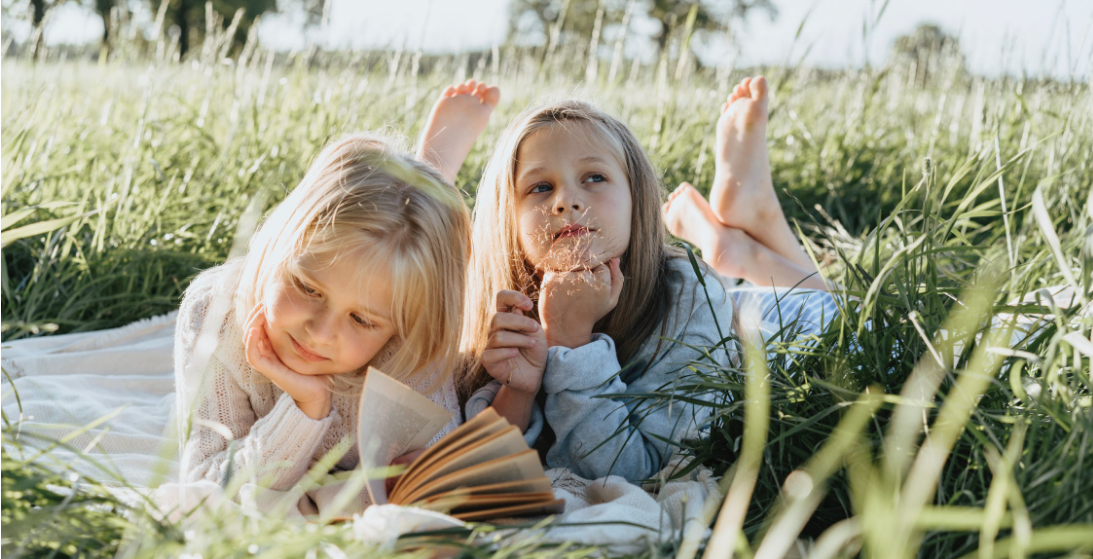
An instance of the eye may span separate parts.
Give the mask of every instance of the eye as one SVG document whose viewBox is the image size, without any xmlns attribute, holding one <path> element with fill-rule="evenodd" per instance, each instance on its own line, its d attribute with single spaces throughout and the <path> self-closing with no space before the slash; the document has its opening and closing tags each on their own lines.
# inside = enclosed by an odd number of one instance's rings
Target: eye
<svg viewBox="0 0 1093 559">
<path fill-rule="evenodd" d="M 549 192 L 554 188 L 548 183 L 539 183 L 532 186 L 529 191 L 529 194 L 542 193 Z"/>
<path fill-rule="evenodd" d="M 317 297 L 320 295 L 318 291 L 305 283 L 297 277 L 294 277 L 293 280 L 294 284 L 299 291 L 310 297 Z"/>
<path fill-rule="evenodd" d="M 354 313 L 351 316 L 351 317 L 355 324 L 356 324 L 367 329 L 372 329 L 376 327 L 375 323 L 370 321 L 361 315 Z"/>
<path fill-rule="evenodd" d="M 607 179 L 605 175 L 598 173 L 592 173 L 585 178 L 584 182 L 588 183 L 589 182 L 597 183 L 601 182 L 605 182 Z"/>
</svg>

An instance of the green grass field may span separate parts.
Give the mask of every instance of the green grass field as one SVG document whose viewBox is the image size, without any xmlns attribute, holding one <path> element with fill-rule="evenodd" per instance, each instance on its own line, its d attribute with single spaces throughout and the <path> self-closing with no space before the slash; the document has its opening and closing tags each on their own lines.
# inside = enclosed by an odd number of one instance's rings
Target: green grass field
<svg viewBox="0 0 1093 559">
<path fill-rule="evenodd" d="M 715 417 L 709 439 L 688 442 L 688 451 L 724 477 L 729 496 L 709 548 L 736 548 L 741 556 L 778 557 L 798 539 L 818 557 L 1091 557 L 1093 550 L 1093 320 L 1088 313 L 1093 292 L 1093 94 L 1090 83 L 974 78 L 952 70 L 915 83 L 904 68 L 832 73 L 793 68 L 757 68 L 772 82 L 771 164 L 784 207 L 828 275 L 856 299 L 816 344 L 778 347 L 793 364 L 750 359 L 742 370 L 717 370 L 698 363 L 674 393 L 648 395 L 645 406 L 663 405 L 668 397 L 706 391 Z M 183 64 L 144 61 L 76 62 L 5 59 L 2 69 L 3 340 L 107 328 L 172 311 L 193 275 L 241 250 L 235 240 L 293 187 L 323 143 L 344 132 L 378 129 L 413 139 L 442 86 L 473 76 L 502 86 L 503 102 L 459 177 L 469 205 L 491 145 L 509 119 L 534 100 L 571 95 L 593 100 L 628 121 L 659 167 L 666 190 L 686 180 L 705 190 L 712 177 L 713 122 L 720 102 L 744 73 L 697 69 L 665 59 L 659 65 L 624 65 L 611 81 L 604 67 L 592 83 L 584 83 L 585 68 L 566 64 L 577 55 L 560 51 L 544 61 L 531 53 L 502 50 L 491 59 L 448 57 L 420 59 L 412 52 L 274 58 L 261 52 L 230 64 L 198 58 Z M 157 521 L 124 505 L 86 479 L 71 496 L 68 476 L 23 453 L 16 412 L 4 405 L 3 556 L 123 557 L 329 557 L 383 555 L 360 546 L 345 526 L 298 526 L 276 519 L 204 518 L 183 525 Z M 1016 356 L 989 351 L 990 317 L 1011 312 L 1054 312 L 1045 335 Z M 467 556 L 584 556 L 596 549 L 540 547 L 528 542 L 464 548 Z M 1086 315 L 1032 296 L 1039 288 L 1066 284 L 1082 295 Z M 701 553 L 707 542 L 679 537 L 648 550 L 647 556 Z M 408 539 L 398 553 L 465 540 L 466 533 Z M 928 386 L 926 407 L 910 399 L 912 386 Z"/>
</svg>

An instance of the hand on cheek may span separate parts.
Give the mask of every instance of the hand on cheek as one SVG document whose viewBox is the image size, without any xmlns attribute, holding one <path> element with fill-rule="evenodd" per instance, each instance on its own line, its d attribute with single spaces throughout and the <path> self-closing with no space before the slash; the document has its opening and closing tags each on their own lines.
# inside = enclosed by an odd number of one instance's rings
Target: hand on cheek
<svg viewBox="0 0 1093 559">
<path fill-rule="evenodd" d="M 331 395 L 325 384 L 325 376 L 310 376 L 301 374 L 287 367 L 274 350 L 266 329 L 268 325 L 264 307 L 258 304 L 248 317 L 245 329 L 245 355 L 249 365 L 291 396 L 301 411 L 313 419 L 322 419 L 329 415 L 331 406 Z"/>
<path fill-rule="evenodd" d="M 548 345 L 574 348 L 590 343 L 595 323 L 612 311 L 618 302 L 624 281 L 618 257 L 591 269 L 563 272 L 546 272 L 543 277 L 539 301 L 539 309 Z"/>
</svg>

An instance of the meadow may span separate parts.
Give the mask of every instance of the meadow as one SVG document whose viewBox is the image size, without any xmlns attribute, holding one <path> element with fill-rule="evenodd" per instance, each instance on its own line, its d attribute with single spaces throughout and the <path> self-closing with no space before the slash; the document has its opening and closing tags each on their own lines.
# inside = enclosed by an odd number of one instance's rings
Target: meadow
<svg viewBox="0 0 1093 559">
<path fill-rule="evenodd" d="M 1093 247 L 1093 92 L 1089 81 L 975 77 L 942 62 L 927 76 L 912 64 L 824 73 L 804 67 L 701 68 L 668 55 L 653 63 L 590 62 L 579 46 L 550 52 L 505 48 L 478 55 L 428 56 L 411 52 L 273 54 L 251 45 L 231 59 L 213 47 L 180 63 L 163 54 L 117 55 L 109 60 L 5 57 L 2 68 L 2 340 L 110 328 L 171 311 L 194 275 L 239 253 L 258 220 L 293 187 L 323 143 L 345 132 L 381 129 L 411 145 L 442 86 L 473 77 L 501 86 L 504 100 L 458 178 L 469 205 L 491 145 L 510 118 L 533 101 L 570 95 L 590 99 L 628 121 L 660 170 L 666 192 L 685 180 L 705 191 L 712 177 L 713 126 L 717 108 L 740 77 L 761 72 L 772 82 L 771 165 L 783 205 L 827 277 L 843 287 L 844 312 L 819 339 L 770 347 L 781 356 L 768 360 L 753 351 L 740 369 L 719 369 L 697 361 L 679 385 L 643 397 L 643 409 L 699 394 L 714 413 L 708 437 L 685 445 L 696 461 L 724 475 L 725 505 L 707 518 L 716 528 L 710 541 L 682 533 L 650 546 L 644 557 L 714 555 L 733 549 L 742 557 L 780 557 L 805 550 L 815 557 L 1089 557 L 1093 552 Z M 196 518 L 184 524 L 157 519 L 119 501 L 94 480 L 74 480 L 30 449 L 18 430 L 18 411 L 4 400 L 3 556 L 108 557 L 321 557 L 417 555 L 448 544 L 467 556 L 579 557 L 597 553 L 595 548 L 514 542 L 468 545 L 467 532 L 407 537 L 394 552 L 367 549 L 343 526 L 294 525 L 277 518 Z M 1006 350 L 1006 332 L 988 319 L 1015 313 L 1051 313 L 1044 335 L 1020 351 Z M 1064 308 L 1038 290 L 1062 284 L 1078 294 L 1078 304 Z"/>
</svg>

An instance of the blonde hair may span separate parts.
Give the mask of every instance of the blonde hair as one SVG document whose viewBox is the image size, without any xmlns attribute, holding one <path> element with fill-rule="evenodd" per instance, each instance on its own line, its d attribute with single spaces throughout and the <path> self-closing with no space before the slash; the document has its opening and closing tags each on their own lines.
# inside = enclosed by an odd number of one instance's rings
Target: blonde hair
<svg viewBox="0 0 1093 559">
<path fill-rule="evenodd" d="M 504 133 L 487 165 L 476 197 L 472 234 L 472 254 L 467 287 L 467 299 L 461 347 L 468 360 L 468 375 L 460 385 L 464 396 L 489 380 L 481 365 L 481 356 L 488 342 L 490 321 L 494 307 L 494 296 L 501 290 L 518 290 L 536 298 L 539 284 L 519 244 L 515 197 L 515 181 L 519 147 L 532 134 L 552 126 L 580 124 L 613 151 L 627 175 L 632 200 L 631 237 L 628 249 L 621 255 L 621 267 L 626 279 L 616 308 L 596 324 L 594 331 L 609 334 L 615 341 L 620 363 L 625 366 L 659 327 L 663 332 L 670 298 L 667 275 L 669 260 L 683 255 L 678 249 L 668 246 L 661 210 L 662 190 L 653 164 L 629 128 L 617 119 L 586 102 L 567 100 L 530 109 L 518 117 Z"/>
<path fill-rule="evenodd" d="M 446 381 L 458 365 L 458 331 L 462 315 L 466 260 L 469 254 L 469 220 L 466 206 L 458 190 L 447 184 L 434 169 L 391 147 L 381 138 L 366 134 L 353 134 L 330 143 L 318 154 L 302 181 L 269 216 L 251 239 L 234 297 L 236 318 L 242 321 L 263 298 L 265 285 L 274 274 L 291 273 L 303 254 L 329 256 L 330 262 L 341 254 L 362 254 L 361 270 L 371 262 L 382 261 L 391 275 L 391 316 L 396 334 L 372 361 L 382 360 L 383 371 L 402 381 L 428 369 L 438 369 L 433 388 Z M 345 392 L 362 386 L 365 370 L 331 376 L 332 390 Z"/>
</svg>

